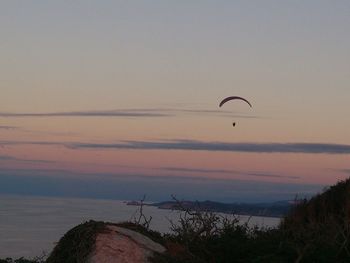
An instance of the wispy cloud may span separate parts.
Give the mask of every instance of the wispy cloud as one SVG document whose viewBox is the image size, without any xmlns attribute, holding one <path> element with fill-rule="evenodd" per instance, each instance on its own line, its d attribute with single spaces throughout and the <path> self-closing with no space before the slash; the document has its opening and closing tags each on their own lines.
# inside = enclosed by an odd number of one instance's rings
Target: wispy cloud
<svg viewBox="0 0 350 263">
<path fill-rule="evenodd" d="M 54 163 L 54 161 L 45 160 L 35 159 L 27 159 L 19 158 L 11 156 L 5 155 L 0 155 L 0 162 L 3 161 L 12 161 L 28 163 Z"/>
<path fill-rule="evenodd" d="M 14 126 L 0 126 L 0 129 L 7 130 L 14 130 L 19 128 L 15 126 Z"/>
<path fill-rule="evenodd" d="M 165 117 L 170 115 L 166 113 L 156 112 L 143 111 L 129 110 L 110 110 L 108 111 L 80 111 L 62 112 L 58 112 L 46 113 L 48 112 L 40 113 L 16 113 L 0 112 L 0 117 L 57 117 Z"/>
<path fill-rule="evenodd" d="M 174 167 L 161 167 L 160 170 L 170 171 L 179 172 L 199 173 L 208 173 L 210 174 L 215 173 L 219 173 L 228 174 L 237 173 L 238 171 L 231 170 L 217 169 L 210 169 L 192 168 Z"/>
<path fill-rule="evenodd" d="M 11 140 L 13 141 L 0 141 L 0 146 L 8 146 L 25 145 L 34 145 L 51 146 L 67 146 L 68 148 L 68 144 L 64 142 L 58 142 L 40 141 L 17 141 Z"/>
<path fill-rule="evenodd" d="M 226 117 L 249 118 L 260 118 L 259 116 L 247 115 L 242 114 L 234 113 L 230 111 L 216 110 L 201 109 L 181 108 L 142 108 L 138 109 L 133 109 L 106 110 L 75 111 L 61 112 L 39 112 L 35 113 L 31 112 L 16 112 L 18 113 L 10 112 L 0 112 L 0 117 L 13 118 L 23 118 L 30 117 L 28 118 L 43 117 L 166 117 L 175 116 L 183 114 L 200 115 L 208 115 Z"/>
<path fill-rule="evenodd" d="M 266 143 L 244 142 L 239 143 L 221 142 L 211 142 L 191 140 L 177 140 L 155 141 L 135 141 L 128 140 L 115 143 L 100 143 L 78 142 L 60 142 L 38 141 L 0 141 L 0 145 L 4 146 L 9 145 L 22 145 L 20 144 L 62 146 L 72 149 L 89 149 L 132 150 L 170 150 L 193 151 L 226 152 L 264 153 L 293 153 L 316 154 L 350 154 L 350 145 L 344 144 L 318 143 Z"/>
<path fill-rule="evenodd" d="M 338 169 L 337 171 L 342 173 L 349 174 L 350 176 L 350 169 Z"/>
<path fill-rule="evenodd" d="M 14 158 L 10 156 L 4 155 L 0 155 L 0 161 L 2 161 L 6 160 L 4 161 L 9 160 L 13 160 Z"/>
<path fill-rule="evenodd" d="M 219 109 L 208 109 L 188 108 L 152 108 L 146 109 L 132 109 L 129 111 L 133 111 L 154 112 L 160 112 L 177 113 L 198 114 L 206 114 L 226 116 L 232 116 L 233 114 L 235 115 L 233 116 L 245 118 L 243 117 L 250 118 L 258 118 L 258 116 L 245 115 L 243 114 L 240 115 L 232 111 L 223 110 Z"/>
<path fill-rule="evenodd" d="M 248 142 L 238 143 L 216 142 L 208 142 L 192 140 L 172 140 L 170 141 L 124 141 L 120 143 L 72 143 L 67 146 L 72 148 L 109 149 L 129 149 L 152 150 L 179 150 L 202 151 L 240 152 L 255 153 L 301 153 L 324 154 L 350 154 L 350 145 L 342 144 L 316 143 L 253 143 Z"/>
<path fill-rule="evenodd" d="M 241 173 L 243 174 L 251 176 L 261 177 L 265 177 L 280 178 L 296 179 L 300 179 L 300 177 L 298 176 L 296 176 L 282 175 L 266 173 L 258 172 L 248 172 L 246 173 Z"/>
<path fill-rule="evenodd" d="M 215 169 L 208 169 L 194 168 L 174 167 L 162 167 L 161 170 L 176 172 L 192 173 L 209 174 L 230 174 L 248 176 L 260 177 L 281 178 L 295 179 L 299 179 L 301 177 L 296 176 L 282 175 L 270 173 L 262 172 L 250 172 L 235 170 Z"/>
</svg>

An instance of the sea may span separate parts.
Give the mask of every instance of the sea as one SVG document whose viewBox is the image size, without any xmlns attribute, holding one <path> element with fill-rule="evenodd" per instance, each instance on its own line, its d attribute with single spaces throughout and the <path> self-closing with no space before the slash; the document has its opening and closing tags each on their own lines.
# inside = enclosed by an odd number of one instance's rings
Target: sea
<svg viewBox="0 0 350 263">
<path fill-rule="evenodd" d="M 50 253 L 61 237 L 70 229 L 80 224 L 90 220 L 112 222 L 132 221 L 139 216 L 139 206 L 127 205 L 127 201 L 123 200 L 109 200 L 55 197 L 22 196 L 18 195 L 0 195 L 0 258 L 7 258 L 5 257 L 18 258 L 22 257 L 31 258 Z M 151 229 L 164 233 L 170 232 L 171 222 L 175 223 L 179 221 L 180 211 L 175 211 L 162 209 L 152 206 L 143 206 L 143 214 L 148 218 L 152 217 L 150 225 Z M 238 216 L 241 223 L 247 222 L 251 226 L 267 227 L 272 228 L 277 226 L 281 218 Z"/>
</svg>

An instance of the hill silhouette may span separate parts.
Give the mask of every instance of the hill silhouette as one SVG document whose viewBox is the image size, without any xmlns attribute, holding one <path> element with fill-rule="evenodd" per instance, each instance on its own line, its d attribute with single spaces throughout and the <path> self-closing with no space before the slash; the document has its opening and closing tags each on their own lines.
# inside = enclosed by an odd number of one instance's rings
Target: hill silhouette
<svg viewBox="0 0 350 263">
<path fill-rule="evenodd" d="M 315 196 L 309 200 L 299 200 L 296 206 L 292 208 L 288 216 L 285 217 L 279 228 L 293 245 L 298 255 L 299 263 L 303 258 L 303 262 L 329 262 L 350 262 L 350 178 L 338 183 L 326 190 L 322 193 Z"/>
</svg>

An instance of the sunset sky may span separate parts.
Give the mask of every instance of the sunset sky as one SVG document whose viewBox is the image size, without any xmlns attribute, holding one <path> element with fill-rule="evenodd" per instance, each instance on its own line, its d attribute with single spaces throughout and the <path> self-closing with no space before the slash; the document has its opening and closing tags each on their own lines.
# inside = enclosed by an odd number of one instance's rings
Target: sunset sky
<svg viewBox="0 0 350 263">
<path fill-rule="evenodd" d="M 227 202 L 242 201 L 251 202 L 293 199 L 296 194 L 309 195 L 350 176 L 350 14 L 350 1 L 325 1 L 321 0 L 299 1 L 190 1 L 166 1 L 162 0 L 138 1 L 87 0 L 69 1 L 26 1 L 12 0 L 0 2 L 0 193 L 11 194 L 58 195 L 99 198 L 136 199 L 145 194 L 151 200 L 167 200 L 172 193 L 183 199 L 215 200 Z M 224 97 L 233 95 L 245 97 L 253 104 L 252 109 L 242 101 L 229 102 L 219 109 L 219 103 Z"/>
</svg>

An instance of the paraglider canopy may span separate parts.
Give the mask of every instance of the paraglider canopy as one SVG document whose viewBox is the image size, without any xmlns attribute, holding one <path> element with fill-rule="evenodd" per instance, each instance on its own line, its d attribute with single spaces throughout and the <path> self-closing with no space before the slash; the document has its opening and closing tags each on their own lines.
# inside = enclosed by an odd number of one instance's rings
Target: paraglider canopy
<svg viewBox="0 0 350 263">
<path fill-rule="evenodd" d="M 232 96 L 228 97 L 224 99 L 220 102 L 219 107 L 223 107 L 221 106 L 223 105 L 227 102 L 233 100 L 240 100 L 244 101 L 251 107 L 252 107 L 251 103 L 249 101 L 242 97 L 236 96 Z"/>
</svg>

